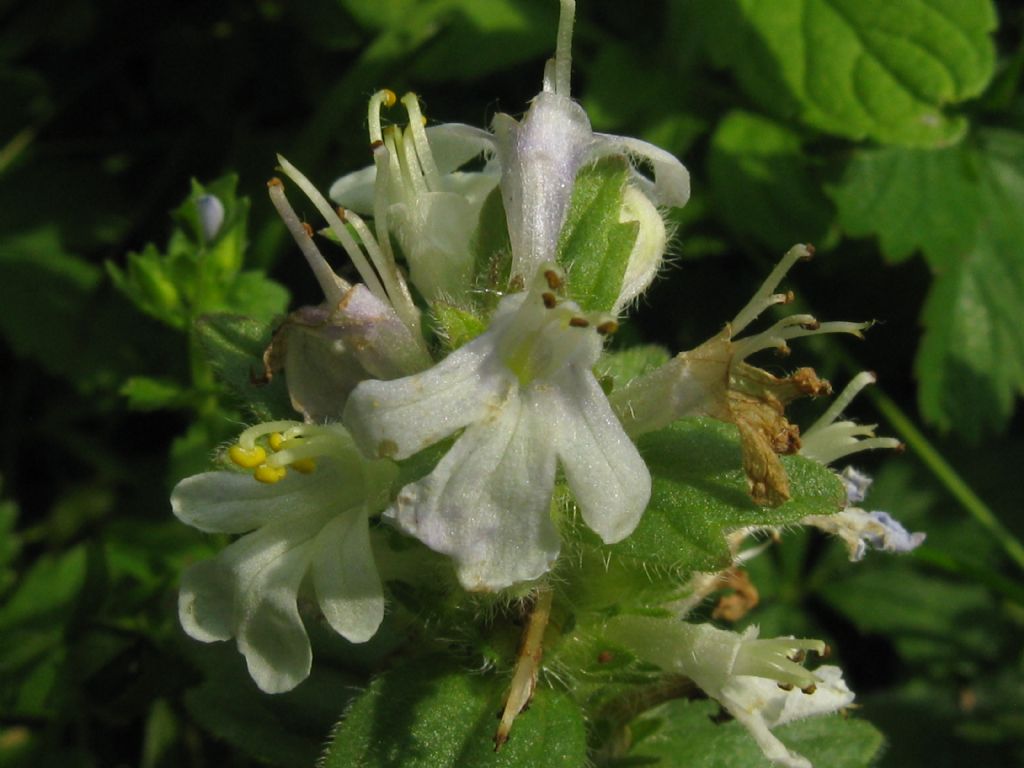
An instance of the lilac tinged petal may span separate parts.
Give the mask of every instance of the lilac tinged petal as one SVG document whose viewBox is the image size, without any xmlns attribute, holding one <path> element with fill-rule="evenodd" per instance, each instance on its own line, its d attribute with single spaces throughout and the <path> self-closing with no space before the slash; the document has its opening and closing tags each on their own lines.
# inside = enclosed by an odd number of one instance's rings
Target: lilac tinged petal
<svg viewBox="0 0 1024 768">
<path fill-rule="evenodd" d="M 344 344 L 369 373 L 379 378 L 394 378 L 428 368 L 432 362 L 423 345 L 390 305 L 377 297 L 362 284 L 357 284 L 348 291 L 332 315 L 331 320 Z"/>
<path fill-rule="evenodd" d="M 635 174 L 635 180 L 656 204 L 671 207 L 683 207 L 688 201 L 690 194 L 690 180 L 688 171 L 674 155 L 652 144 L 638 139 L 598 133 L 594 135 L 595 139 L 593 154 L 598 157 L 614 154 L 624 154 L 634 159 L 640 159 L 650 164 L 654 172 L 654 182 L 639 173 Z"/>
<path fill-rule="evenodd" d="M 577 172 L 586 159 L 593 141 L 589 119 L 581 106 L 563 96 L 545 91 L 536 97 L 521 124 L 506 115 L 497 115 L 493 124 L 497 142 L 497 152 L 503 171 L 501 185 L 513 254 L 512 276 L 528 281 L 544 262 L 554 260 L 559 236 L 567 213 Z"/>
</svg>

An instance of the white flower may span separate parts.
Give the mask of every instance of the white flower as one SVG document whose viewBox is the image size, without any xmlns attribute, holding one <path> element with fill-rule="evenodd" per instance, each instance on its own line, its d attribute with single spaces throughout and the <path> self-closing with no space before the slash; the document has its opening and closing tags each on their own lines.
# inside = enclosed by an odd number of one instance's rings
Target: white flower
<svg viewBox="0 0 1024 768">
<path fill-rule="evenodd" d="M 719 629 L 707 624 L 670 623 L 662 619 L 624 617 L 610 621 L 607 631 L 609 639 L 622 643 L 641 658 L 668 671 L 684 675 L 692 680 L 709 696 L 717 701 L 748 730 L 768 759 L 788 768 L 811 768 L 811 763 L 804 757 L 788 749 L 772 732 L 773 728 L 808 717 L 833 713 L 852 704 L 854 695 L 847 686 L 838 667 L 825 665 L 810 672 L 799 663 L 808 650 L 826 656 L 828 647 L 822 641 L 790 638 L 758 639 L 758 628 L 750 627 L 741 634 Z"/>
<path fill-rule="evenodd" d="M 333 629 L 352 642 L 364 642 L 374 635 L 383 617 L 384 596 L 370 546 L 367 518 L 384 505 L 397 469 L 389 462 L 364 460 L 341 425 L 315 427 L 286 421 L 265 423 L 246 430 L 228 454 L 236 464 L 253 470 L 253 474 L 227 471 L 209 472 L 179 482 L 171 496 L 173 513 L 184 522 L 209 533 L 244 534 L 213 559 L 193 565 L 182 574 L 178 616 L 188 635 L 205 643 L 235 638 L 254 681 L 269 694 L 291 690 L 310 674 L 311 647 L 297 607 L 298 594 L 307 574 L 322 614 Z"/>
<path fill-rule="evenodd" d="M 773 292 L 795 262 L 812 257 L 813 249 L 806 245 L 796 245 L 787 252 L 750 301 L 720 333 L 697 348 L 680 354 L 660 367 L 612 393 L 610 399 L 628 433 L 633 436 L 659 429 L 682 417 L 705 415 L 736 425 L 740 433 L 743 463 L 751 496 L 757 504 L 777 505 L 789 499 L 789 483 L 778 455 L 796 453 L 801 445 L 799 430 L 786 419 L 785 406 L 797 397 L 829 394 L 829 383 L 818 378 L 811 368 L 801 368 L 788 377 L 778 378 L 746 362 L 751 355 L 770 348 L 784 354 L 789 353 L 788 341 L 800 337 L 831 333 L 859 334 L 870 323 L 820 322 L 807 313 L 787 316 L 760 333 L 740 338 L 736 337 L 771 306 L 792 302 L 793 294 Z"/>
<path fill-rule="evenodd" d="M 615 321 L 605 315 L 584 315 L 574 303 L 558 299 L 564 277 L 556 267 L 542 267 L 529 291 L 503 298 L 487 331 L 423 373 L 388 382 L 368 381 L 359 385 L 351 396 L 343 419 L 358 443 L 371 455 L 403 459 L 465 428 L 463 433 L 429 476 L 402 489 L 388 514 L 400 528 L 436 550 L 454 557 L 461 583 L 470 590 L 493 590 L 538 577 L 551 567 L 561 545 L 550 511 L 557 462 L 561 466 L 586 523 L 608 543 L 620 540 L 633 531 L 650 497 L 650 476 L 645 464 L 619 423 L 591 369 L 601 352 L 603 336 L 615 330 Z"/>
<path fill-rule="evenodd" d="M 401 98 L 410 119 L 406 130 L 381 127 L 380 108 L 395 104 L 395 93 L 383 89 L 370 99 L 368 122 L 374 165 L 337 179 L 328 194 L 337 203 L 363 214 L 373 214 L 379 242 L 384 246 L 386 230 L 393 231 L 409 265 L 411 281 L 427 300 L 463 298 L 472 285 L 474 263 L 471 243 L 485 199 L 498 183 L 497 170 L 492 162 L 481 172 L 462 172 L 457 169 L 480 155 L 493 152 L 493 139 L 487 131 L 460 124 L 444 124 L 425 128 L 417 97 L 410 93 Z"/>
<path fill-rule="evenodd" d="M 654 278 L 664 247 L 663 228 L 653 206 L 682 207 L 689 199 L 689 173 L 672 154 L 639 139 L 594 133 L 585 110 L 570 98 L 571 50 L 575 0 L 562 0 L 555 58 L 547 63 L 542 92 L 536 96 L 521 123 L 506 114 L 497 115 L 492 124 L 501 171 L 501 188 L 512 247 L 511 279 L 526 282 L 542 264 L 554 260 L 557 244 L 568 210 L 577 173 L 585 165 L 609 154 L 638 158 L 651 165 L 655 177 L 653 182 L 634 169 L 631 183 L 644 194 L 625 203 L 633 210 L 631 218 L 641 223 L 641 234 L 631 259 L 633 282 L 642 284 L 639 290 L 631 287 L 632 295 L 620 300 L 619 309 Z M 661 248 L 654 259 L 648 242 L 658 240 L 658 225 L 662 227 Z M 643 232 L 647 226 L 653 226 L 653 236 Z"/>
</svg>

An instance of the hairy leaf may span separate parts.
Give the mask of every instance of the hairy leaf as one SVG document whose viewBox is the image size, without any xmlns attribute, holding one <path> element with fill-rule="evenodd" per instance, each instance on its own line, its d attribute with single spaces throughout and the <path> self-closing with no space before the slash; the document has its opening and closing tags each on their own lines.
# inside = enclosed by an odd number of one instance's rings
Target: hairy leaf
<svg viewBox="0 0 1024 768">
<path fill-rule="evenodd" d="M 539 686 L 528 710 L 516 719 L 509 741 L 495 754 L 493 739 L 508 680 L 493 674 L 468 674 L 464 668 L 439 659 L 428 660 L 398 668 L 375 680 L 356 702 L 338 726 L 321 768 L 441 768 L 483 765 L 498 767 L 527 766 L 534 768 L 580 768 L 586 759 L 585 729 L 579 709 L 566 694 Z"/>
</svg>

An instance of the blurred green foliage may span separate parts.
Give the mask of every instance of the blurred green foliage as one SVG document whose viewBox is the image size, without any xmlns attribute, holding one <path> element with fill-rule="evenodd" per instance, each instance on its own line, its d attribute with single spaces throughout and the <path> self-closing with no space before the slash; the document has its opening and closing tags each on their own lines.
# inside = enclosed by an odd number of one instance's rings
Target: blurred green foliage
<svg viewBox="0 0 1024 768">
<path fill-rule="evenodd" d="M 176 578 L 185 564 L 207 556 L 221 544 L 172 520 L 166 495 L 176 479 L 205 468 L 214 449 L 245 421 L 279 411 L 286 400 L 278 382 L 258 387 L 261 351 L 290 296 L 313 297 L 315 287 L 262 194 L 279 150 L 321 185 L 368 162 L 364 100 L 378 86 L 421 93 L 431 118 L 485 125 L 498 109 L 520 113 L 537 90 L 558 15 L 554 0 L 323 0 L 204 3 L 9 0 L 0 4 L 0 349 L 3 412 L 0 435 L 0 766 L 310 765 L 366 680 L 365 667 L 326 652 L 309 681 L 292 693 L 271 699 L 255 691 L 234 648 L 192 643 L 176 625 Z M 799 300 L 823 318 L 879 319 L 865 346 L 829 341 L 800 352 L 840 384 L 860 368 L 875 368 L 896 411 L 927 429 L 882 470 L 869 501 L 930 536 L 915 556 L 849 565 L 838 543 L 793 535 L 750 566 L 763 603 L 751 618 L 770 633 L 824 636 L 832 642 L 869 719 L 886 738 L 883 766 L 1019 765 L 1024 758 L 1024 565 L 1007 537 L 1024 535 L 1024 485 L 1012 479 L 1024 456 L 1017 401 L 1024 387 L 1024 90 L 1024 10 L 1013 0 L 665 0 L 627 12 L 614 0 L 580 0 L 574 87 L 598 130 L 641 136 L 681 156 L 693 174 L 694 199 L 677 216 L 677 262 L 644 298 L 644 312 L 621 336 L 686 349 L 718 330 L 785 246 L 814 239 L 821 258 L 792 275 Z M 710 724 L 708 702 L 674 702 L 633 724 L 635 748 L 623 764 L 751 765 L 736 727 Z M 496 695 L 486 684 L 432 669 L 413 676 L 449 718 L 491 717 Z M 875 731 L 852 720 L 842 735 L 864 752 L 835 747 L 809 723 L 792 725 L 791 744 L 826 766 L 863 765 L 873 755 Z M 534 706 L 565 724 L 546 757 L 579 764 L 581 724 L 551 689 Z M 381 706 L 398 709 L 385 674 L 360 697 L 340 735 Z M 196 201 L 209 192 L 224 203 L 224 221 L 211 236 Z M 664 468 L 666 492 L 685 492 L 686 467 Z M 980 497 L 1001 528 L 968 503 L 962 488 Z M 460 744 L 438 723 L 443 750 Z M 522 726 L 542 741 L 546 720 Z M 746 754 L 740 764 L 707 757 Z M 329 764 L 348 764 L 339 746 Z"/>
</svg>

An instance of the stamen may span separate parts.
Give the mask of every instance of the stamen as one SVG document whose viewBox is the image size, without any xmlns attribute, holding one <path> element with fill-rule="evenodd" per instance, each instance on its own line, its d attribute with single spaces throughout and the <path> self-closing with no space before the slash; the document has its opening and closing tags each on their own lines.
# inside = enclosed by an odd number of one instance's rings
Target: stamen
<svg viewBox="0 0 1024 768">
<path fill-rule="evenodd" d="M 382 106 L 389 107 L 393 106 L 396 100 L 396 96 L 393 91 L 386 89 L 382 89 L 374 94 L 370 99 L 368 109 L 368 118 L 369 134 L 371 142 L 371 148 L 377 148 L 373 145 L 378 145 L 382 143 L 382 134 L 380 114 Z"/>
<path fill-rule="evenodd" d="M 541 297 L 544 305 L 547 309 L 554 309 L 557 305 L 557 297 L 552 293 L 548 292 L 544 292 Z"/>
<path fill-rule="evenodd" d="M 821 323 L 809 315 L 793 315 L 779 321 L 766 331 L 734 342 L 737 360 L 742 360 L 761 350 L 771 348 L 784 348 L 787 340 L 813 335 L 835 333 L 846 333 L 860 337 L 863 329 L 870 327 L 871 323 L 860 323 L 836 321 Z"/>
<path fill-rule="evenodd" d="M 309 474 L 316 470 L 316 462 L 310 458 L 308 459 L 301 459 L 294 462 L 290 465 L 293 469 L 302 474 Z"/>
<path fill-rule="evenodd" d="M 575 7 L 575 0 L 561 0 L 560 16 L 557 35 L 554 75 L 555 93 L 568 98 L 571 94 L 570 89 L 571 85 L 572 41 Z"/>
<path fill-rule="evenodd" d="M 337 305 L 347 291 L 351 289 L 351 285 L 335 274 L 312 239 L 312 234 L 300 220 L 286 198 L 283 184 L 280 179 L 272 178 L 267 184 L 271 200 L 279 215 L 302 252 L 328 302 L 332 305 Z"/>
<path fill-rule="evenodd" d="M 283 437 L 280 432 L 273 432 L 268 438 L 268 444 L 274 452 L 280 451 L 282 446 L 285 442 Z"/>
<path fill-rule="evenodd" d="M 261 437 L 268 434 L 289 431 L 297 428 L 301 429 L 305 425 L 302 425 L 297 422 L 289 420 L 276 420 L 255 425 L 242 432 L 239 436 L 238 444 L 244 449 L 251 450 L 256 446 L 256 440 Z"/>
<path fill-rule="evenodd" d="M 619 324 L 614 320 L 607 320 L 597 325 L 596 329 L 597 333 L 603 336 L 614 334 L 619 329 Z"/>
<path fill-rule="evenodd" d="M 411 92 L 402 97 L 402 102 L 409 114 L 409 126 L 418 159 L 426 179 L 427 187 L 432 191 L 440 191 L 440 175 L 431 151 L 424 127 L 426 120 L 420 110 L 417 97 Z"/>
<path fill-rule="evenodd" d="M 429 190 L 424 177 L 424 172 L 417 154 L 415 144 L 415 138 L 410 125 L 409 130 L 411 140 L 407 141 L 405 136 L 396 131 L 396 140 L 402 154 L 403 168 L 406 172 L 405 177 L 412 186 L 416 195 L 425 195 Z"/>
<path fill-rule="evenodd" d="M 856 375 L 837 397 L 831 405 L 807 431 L 811 431 L 822 428 L 833 423 L 858 394 L 867 386 L 875 383 L 878 379 L 874 373 L 865 371 Z"/>
<path fill-rule="evenodd" d="M 256 468 L 253 474 L 254 478 L 261 483 L 270 484 L 275 484 L 284 478 L 287 474 L 287 470 L 283 467 L 278 467 L 265 464 L 263 464 Z"/>
<path fill-rule="evenodd" d="M 806 695 L 811 695 L 815 693 L 817 689 L 816 684 L 813 683 L 800 689 L 800 691 Z"/>
<path fill-rule="evenodd" d="M 298 185 L 326 220 L 353 263 L 367 287 L 381 300 L 388 301 L 388 295 L 373 269 L 362 252 L 333 208 L 323 196 L 307 178 L 282 156 L 277 155 L 282 171 Z"/>
<path fill-rule="evenodd" d="M 587 319 L 583 317 L 576 316 L 569 319 L 569 325 L 573 327 L 581 328 L 585 328 L 589 327 L 590 323 Z"/>
<path fill-rule="evenodd" d="M 549 288 L 553 291 L 558 291 L 565 285 L 564 275 L 560 273 L 560 271 L 553 269 L 546 269 L 543 274 L 545 280 Z"/>
<path fill-rule="evenodd" d="M 776 266 L 750 301 L 737 315 L 729 325 L 734 336 L 738 334 L 763 312 L 766 308 L 776 303 L 784 303 L 770 301 L 771 295 L 788 272 L 797 261 L 809 259 L 814 251 L 807 246 L 800 244 L 790 249 Z"/>
<path fill-rule="evenodd" d="M 821 641 L 790 638 L 774 638 L 761 640 L 752 640 L 743 644 L 740 649 L 733 667 L 733 673 L 739 675 L 750 675 L 772 679 L 784 684 L 806 687 L 815 683 L 816 679 L 813 673 L 788 658 L 795 652 L 812 650 L 820 653 L 826 645 Z"/>
<path fill-rule="evenodd" d="M 248 449 L 236 444 L 230 447 L 228 451 L 228 455 L 231 461 L 240 467 L 247 469 L 252 469 L 262 464 L 266 459 L 266 453 L 264 449 L 258 445 Z"/>
</svg>

